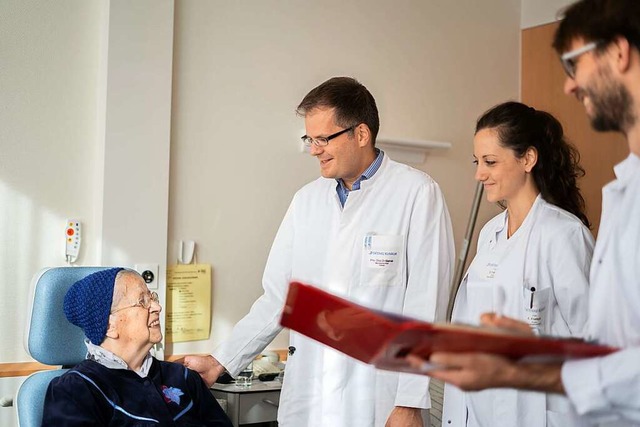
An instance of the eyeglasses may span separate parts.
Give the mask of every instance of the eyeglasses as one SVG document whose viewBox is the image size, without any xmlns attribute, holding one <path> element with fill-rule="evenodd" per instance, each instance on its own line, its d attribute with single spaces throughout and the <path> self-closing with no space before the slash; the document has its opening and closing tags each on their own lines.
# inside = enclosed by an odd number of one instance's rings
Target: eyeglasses
<svg viewBox="0 0 640 427">
<path fill-rule="evenodd" d="M 326 137 L 313 138 L 306 135 L 302 136 L 301 138 L 306 147 L 310 147 L 314 144 L 319 147 L 323 147 L 328 145 L 329 141 L 341 135 L 354 129 L 357 125 L 348 128 L 330 135 Z"/>
<path fill-rule="evenodd" d="M 575 77 L 577 62 L 578 57 L 597 48 L 602 42 L 591 42 L 579 48 L 569 52 L 564 53 L 561 57 L 561 61 L 565 72 L 573 80 Z"/>
<path fill-rule="evenodd" d="M 154 302 L 159 305 L 159 297 L 156 292 L 152 292 L 145 295 L 135 304 L 111 310 L 110 314 L 113 314 L 122 310 L 131 308 L 135 307 L 139 307 L 143 308 L 147 310 L 151 307 L 151 303 Z"/>
</svg>

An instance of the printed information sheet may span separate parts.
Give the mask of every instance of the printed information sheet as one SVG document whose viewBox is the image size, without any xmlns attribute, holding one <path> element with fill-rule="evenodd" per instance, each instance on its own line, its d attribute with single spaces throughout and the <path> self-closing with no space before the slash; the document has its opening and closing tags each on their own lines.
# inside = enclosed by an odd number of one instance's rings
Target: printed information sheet
<svg viewBox="0 0 640 427">
<path fill-rule="evenodd" d="M 209 339 L 211 319 L 211 266 L 206 264 L 179 264 L 167 267 L 167 293 L 166 338 L 167 342 L 179 342 Z"/>
</svg>

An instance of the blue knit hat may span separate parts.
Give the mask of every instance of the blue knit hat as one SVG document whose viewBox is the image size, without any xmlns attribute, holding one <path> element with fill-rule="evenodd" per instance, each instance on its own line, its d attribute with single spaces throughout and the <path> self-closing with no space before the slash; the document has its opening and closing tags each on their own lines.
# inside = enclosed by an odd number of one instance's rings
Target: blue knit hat
<svg viewBox="0 0 640 427">
<path fill-rule="evenodd" d="M 80 327 L 93 344 L 100 345 L 105 337 L 112 303 L 116 274 L 124 268 L 113 268 L 93 273 L 74 283 L 67 292 L 64 299 L 64 312 L 68 320 L 73 324 Z"/>
</svg>

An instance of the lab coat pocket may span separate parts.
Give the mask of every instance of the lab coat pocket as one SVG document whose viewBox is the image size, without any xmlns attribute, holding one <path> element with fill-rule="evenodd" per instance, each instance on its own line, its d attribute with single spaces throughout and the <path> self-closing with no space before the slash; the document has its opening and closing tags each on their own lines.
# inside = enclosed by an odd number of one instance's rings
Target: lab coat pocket
<svg viewBox="0 0 640 427">
<path fill-rule="evenodd" d="M 480 316 L 484 313 L 488 313 L 494 311 L 494 283 L 479 282 L 481 283 L 469 281 L 467 284 L 467 297 L 466 318 L 461 319 L 462 322 L 477 325 L 480 321 Z"/>
<path fill-rule="evenodd" d="M 549 318 L 551 311 L 549 307 L 551 294 L 551 288 L 538 289 L 534 286 L 527 285 L 523 289 L 523 302 L 524 318 L 535 334 L 547 334 L 549 330 Z"/>
<path fill-rule="evenodd" d="M 362 286 L 396 286 L 402 283 L 402 266 L 404 258 L 404 236 L 400 235 L 373 235 L 369 234 L 364 237 L 360 281 Z"/>
</svg>

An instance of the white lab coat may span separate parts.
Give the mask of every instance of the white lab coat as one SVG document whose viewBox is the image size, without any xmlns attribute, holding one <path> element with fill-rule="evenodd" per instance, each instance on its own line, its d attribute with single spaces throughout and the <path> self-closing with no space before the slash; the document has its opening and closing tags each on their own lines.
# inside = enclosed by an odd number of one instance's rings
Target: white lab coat
<svg viewBox="0 0 640 427">
<path fill-rule="evenodd" d="M 640 158 L 631 153 L 628 158 L 614 168 L 617 179 L 603 188 L 602 218 L 593 260 L 590 279 L 591 283 L 589 337 L 601 343 L 625 349 L 608 356 L 564 363 L 562 370 L 562 379 L 567 394 L 579 413 L 592 422 L 602 426 L 640 426 Z"/>
<path fill-rule="evenodd" d="M 276 236 L 267 263 L 263 279 L 264 293 L 252 307 L 248 315 L 235 326 L 229 338 L 213 354 L 234 376 L 281 331 L 279 320 L 289 281 L 293 279 L 308 283 L 372 308 L 403 314 L 430 321 L 445 319 L 454 255 L 454 249 L 450 219 L 443 196 L 437 184 L 427 174 L 390 160 L 385 154 L 381 167 L 372 178 L 362 181 L 360 190 L 351 192 L 343 209 L 339 202 L 334 179 L 319 178 L 296 193 Z M 293 332 L 290 341 L 296 352 L 288 359 L 278 414 L 279 426 L 358 427 L 382 426 L 395 405 L 429 409 L 428 377 L 380 371 Z M 365 255 L 365 244 L 373 250 L 398 253 L 393 262 L 382 267 L 373 265 Z"/>
<path fill-rule="evenodd" d="M 485 312 L 501 311 L 504 315 L 526 321 L 541 334 L 582 337 L 586 326 L 588 301 L 588 277 L 594 242 L 590 232 L 577 217 L 547 202 L 539 195 L 521 226 L 510 238 L 506 239 L 508 212 L 504 212 L 489 221 L 483 228 L 479 237 L 477 254 L 472 262 L 456 296 L 452 321 L 478 324 L 480 315 Z M 579 421 L 573 412 L 567 399 L 557 395 L 502 389 L 493 389 L 465 394 L 452 385 L 445 385 L 443 425 L 455 427 L 466 426 L 509 426 L 532 427 L 579 425 Z M 504 288 L 504 298 L 497 298 L 496 286 Z M 503 307 L 497 307 L 498 299 L 503 303 Z"/>
</svg>

